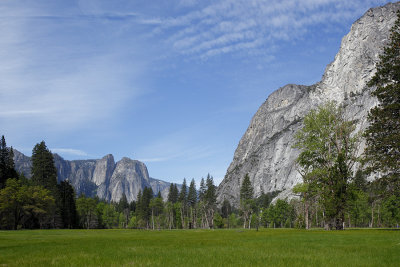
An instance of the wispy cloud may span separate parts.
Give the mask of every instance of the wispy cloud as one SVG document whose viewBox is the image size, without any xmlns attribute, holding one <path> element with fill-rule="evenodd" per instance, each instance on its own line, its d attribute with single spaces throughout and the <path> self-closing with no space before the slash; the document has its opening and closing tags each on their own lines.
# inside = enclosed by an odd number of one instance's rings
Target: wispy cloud
<svg viewBox="0 0 400 267">
<path fill-rule="evenodd" d="M 64 154 L 76 156 L 87 156 L 89 155 L 85 152 L 81 150 L 76 149 L 64 148 L 51 148 L 53 149 L 49 149 L 54 153 L 60 154 L 62 155 Z"/>
<path fill-rule="evenodd" d="M 118 33 L 104 22 L 115 18 L 137 18 L 136 13 L 106 13 L 94 20 L 90 20 L 97 14 L 88 14 L 61 12 L 15 5 L 7 1 L 0 5 L 0 59 L 2 63 L 0 67 L 0 123 L 4 128 L 13 129 L 17 125 L 24 125 L 24 129 L 35 128 L 60 131 L 72 130 L 90 123 L 111 121 L 122 108 L 133 100 L 145 90 L 135 81 L 145 68 L 145 63 L 134 53 L 137 46 L 131 36 L 121 36 L 125 46 L 116 42 Z"/>
<path fill-rule="evenodd" d="M 222 54 L 237 52 L 249 52 L 267 48 L 282 40 L 294 40 L 303 36 L 314 26 L 328 25 L 333 23 L 338 24 L 352 20 L 363 14 L 369 7 L 387 2 L 382 0 L 356 0 L 352 1 L 342 0 L 261 0 L 256 1 L 242 0 L 223 0 L 221 1 L 213 1 L 201 9 L 197 6 L 189 11 L 173 17 L 161 17 L 156 20 L 161 23 L 152 32 L 156 35 L 167 34 L 166 42 L 178 53 L 193 57 L 199 57 L 204 59 Z M 192 1 L 188 1 L 190 7 Z"/>
</svg>

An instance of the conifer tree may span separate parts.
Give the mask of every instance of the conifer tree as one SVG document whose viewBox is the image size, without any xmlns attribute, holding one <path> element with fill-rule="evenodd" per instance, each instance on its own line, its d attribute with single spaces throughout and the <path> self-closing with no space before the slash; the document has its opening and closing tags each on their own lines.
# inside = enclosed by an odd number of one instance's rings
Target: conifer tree
<svg viewBox="0 0 400 267">
<path fill-rule="evenodd" d="M 40 143 L 36 144 L 32 152 L 32 169 L 31 167 L 32 180 L 36 185 L 40 185 L 49 190 L 56 196 L 57 176 L 57 170 L 54 164 L 54 159 L 52 154 L 46 145 L 44 141 Z"/>
<path fill-rule="evenodd" d="M 61 218 L 63 226 L 63 228 L 70 228 L 68 229 L 76 228 L 78 223 L 77 212 L 76 208 L 75 193 L 74 189 L 70 183 L 66 180 L 67 181 L 63 181 L 58 185 L 59 197 L 59 206 Z"/>
<path fill-rule="evenodd" d="M 194 207 L 197 201 L 197 194 L 196 190 L 195 183 L 194 179 L 192 179 L 190 184 L 188 194 L 188 198 L 187 196 L 189 206 Z"/>
<path fill-rule="evenodd" d="M 392 28 L 388 44 L 384 49 L 379 61 L 376 67 L 377 71 L 368 84 L 368 86 L 377 88 L 371 94 L 379 99 L 379 104 L 375 108 L 371 109 L 368 118 L 370 125 L 365 133 L 367 143 L 366 154 L 366 159 L 369 166 L 368 170 L 380 175 L 386 187 L 386 192 L 393 193 L 400 195 L 400 97 L 400 11 L 397 12 L 397 20 Z"/>
<path fill-rule="evenodd" d="M 12 178 L 18 178 L 18 175 L 15 169 L 13 157 L 14 156 L 12 147 L 10 148 L 7 147 L 6 142 L 4 135 L 1 137 L 0 144 L 0 189 L 1 189 L 5 186 L 6 182 L 7 179 Z"/>
<path fill-rule="evenodd" d="M 184 178 L 181 189 L 179 196 L 178 201 L 184 203 L 182 204 L 186 204 L 187 198 L 187 188 L 186 179 Z"/>
</svg>

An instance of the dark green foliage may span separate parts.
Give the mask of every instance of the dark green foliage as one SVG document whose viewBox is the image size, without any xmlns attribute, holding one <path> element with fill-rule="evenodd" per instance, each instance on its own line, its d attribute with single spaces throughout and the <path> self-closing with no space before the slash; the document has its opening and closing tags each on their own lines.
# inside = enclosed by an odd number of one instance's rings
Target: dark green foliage
<svg viewBox="0 0 400 267">
<path fill-rule="evenodd" d="M 7 147 L 6 142 L 4 135 L 1 137 L 0 144 L 0 189 L 4 188 L 6 183 L 6 180 L 10 178 L 18 178 L 18 175 L 15 169 L 13 158 L 13 156 L 14 156 L 12 147 L 10 148 Z"/>
<path fill-rule="evenodd" d="M 187 188 L 186 179 L 184 178 L 180 193 L 179 194 L 178 201 L 182 203 L 186 203 L 187 201 Z"/>
<path fill-rule="evenodd" d="M 168 196 L 168 201 L 172 203 L 176 203 L 178 200 L 178 194 L 179 194 L 176 184 L 172 183 L 171 182 Z"/>
<path fill-rule="evenodd" d="M 365 151 L 369 171 L 377 174 L 382 179 L 388 180 L 387 183 L 386 193 L 391 194 L 395 194 L 400 198 L 400 99 L 400 11 L 398 11 L 396 23 L 392 28 L 388 43 L 384 50 L 376 67 L 377 71 L 368 84 L 371 87 L 377 87 L 371 94 L 379 99 L 379 105 L 370 110 L 368 118 L 370 124 L 365 133 L 367 143 L 367 147 Z"/>
<path fill-rule="evenodd" d="M 129 209 L 129 204 L 126 196 L 124 192 L 122 195 L 122 196 L 119 201 L 117 205 L 116 206 L 116 211 L 118 212 L 122 212 L 127 209 Z"/>
<path fill-rule="evenodd" d="M 211 208 L 211 206 L 215 206 L 216 202 L 216 188 L 213 181 L 213 177 L 209 174 L 208 173 L 206 180 L 206 190 L 204 196 L 206 202 Z"/>
<path fill-rule="evenodd" d="M 47 228 L 54 227 L 53 222 L 55 207 L 55 201 L 49 190 L 46 189 L 40 186 L 32 186 L 22 185 L 22 183 L 16 179 L 8 179 L 6 183 L 6 187 L 0 191 L 0 228 L 5 229 L 13 229 L 15 230 L 21 228 Z"/>
<path fill-rule="evenodd" d="M 232 212 L 232 207 L 229 201 L 230 200 L 224 199 L 223 204 L 222 202 L 221 212 L 221 216 L 224 218 L 228 218 L 229 216 Z"/>
<path fill-rule="evenodd" d="M 253 199 L 253 188 L 249 178 L 248 174 L 246 174 L 243 180 L 240 190 L 240 201 L 244 201 L 248 200 Z"/>
<path fill-rule="evenodd" d="M 78 218 L 76 209 L 75 194 L 74 188 L 72 186 L 68 181 L 61 181 L 58 187 L 59 205 L 58 205 L 60 212 L 62 223 L 62 227 L 71 229 L 78 227 Z"/>
<path fill-rule="evenodd" d="M 273 199 L 282 191 L 272 191 L 274 192 L 269 192 L 265 194 L 263 191 L 260 196 L 256 199 L 256 205 L 260 208 L 268 208 Z"/>
<path fill-rule="evenodd" d="M 42 186 L 47 189 L 51 191 L 56 196 L 57 176 L 57 171 L 54 162 L 53 155 L 47 147 L 44 141 L 40 142 L 42 143 L 36 144 L 32 152 L 32 167 L 31 172 L 32 176 L 32 180 L 34 184 Z"/>
<path fill-rule="evenodd" d="M 149 228 L 150 226 L 151 209 L 150 206 L 151 199 L 154 197 L 153 192 L 151 188 L 145 187 L 142 194 L 139 190 L 139 192 L 137 202 L 136 211 L 136 215 L 140 223 L 139 223 L 141 227 L 145 228 Z"/>
<path fill-rule="evenodd" d="M 80 222 L 81 227 L 88 229 L 90 229 L 97 228 L 98 224 L 98 221 L 96 208 L 97 204 L 95 199 L 87 197 L 84 195 L 80 195 L 78 199 L 76 200 L 76 204 L 77 212 L 79 216 Z"/>
<path fill-rule="evenodd" d="M 287 227 L 285 228 L 293 227 L 293 223 L 295 219 L 296 215 L 294 209 L 294 207 L 284 200 L 278 199 L 275 204 L 271 204 L 268 208 L 263 210 L 262 216 L 262 220 L 261 218 L 262 223 L 265 227 L 280 228 Z"/>
<path fill-rule="evenodd" d="M 200 184 L 199 196 L 199 200 L 201 201 L 204 200 L 205 194 L 207 188 L 205 184 L 204 178 L 202 177 Z"/>
<path fill-rule="evenodd" d="M 197 194 L 196 187 L 194 179 L 192 179 L 192 180 L 189 187 L 188 195 L 187 200 L 188 198 L 188 205 L 192 207 L 194 207 L 196 205 L 197 201 Z"/>
</svg>

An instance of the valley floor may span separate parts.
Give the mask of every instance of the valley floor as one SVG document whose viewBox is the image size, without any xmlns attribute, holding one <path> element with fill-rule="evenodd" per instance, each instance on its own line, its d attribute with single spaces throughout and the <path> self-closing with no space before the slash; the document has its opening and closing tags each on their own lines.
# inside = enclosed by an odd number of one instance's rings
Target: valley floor
<svg viewBox="0 0 400 267">
<path fill-rule="evenodd" d="M 262 229 L 258 232 L 254 230 L 231 229 L 229 230 L 169 230 L 156 231 L 134 230 L 44 230 L 0 231 L 0 266 L 165 266 L 347 266 L 399 266 L 400 260 L 400 231 L 379 229 L 367 229 L 338 231 L 281 229 Z"/>
</svg>

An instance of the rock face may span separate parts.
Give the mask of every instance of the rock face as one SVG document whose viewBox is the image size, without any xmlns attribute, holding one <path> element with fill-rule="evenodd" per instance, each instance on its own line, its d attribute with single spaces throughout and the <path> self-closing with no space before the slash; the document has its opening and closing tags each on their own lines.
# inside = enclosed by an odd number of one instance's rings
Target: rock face
<svg viewBox="0 0 400 267">
<path fill-rule="evenodd" d="M 115 164 L 113 155 L 109 154 L 100 159 L 92 160 L 77 160 L 71 161 L 65 160 L 57 154 L 53 154 L 55 163 L 58 173 L 58 181 L 62 181 L 68 179 L 74 187 L 77 194 L 83 193 L 87 196 L 96 196 L 107 201 L 118 201 L 125 194 L 129 202 L 136 200 L 139 190 L 142 190 L 146 187 L 152 187 L 154 193 L 156 194 L 160 191 L 165 200 L 169 191 L 170 183 L 155 179 L 149 177 L 148 171 L 146 165 L 139 161 L 127 158 L 123 158 Z M 18 151 L 14 149 L 14 160 L 17 171 L 23 173 L 28 178 L 32 177 L 30 171 L 32 166 L 31 159 Z"/>
<path fill-rule="evenodd" d="M 290 195 L 292 186 L 302 181 L 301 177 L 296 169 L 295 160 L 300 152 L 293 148 L 295 132 L 302 127 L 302 119 L 310 110 L 327 101 L 334 101 L 344 107 L 347 118 L 356 120 L 356 131 L 361 131 L 366 128 L 368 110 L 377 104 L 377 100 L 370 96 L 370 88 L 366 87 L 366 84 L 374 74 L 376 62 L 388 38 L 390 29 L 396 20 L 396 13 L 400 8 L 400 2 L 388 4 L 382 7 L 371 9 L 352 25 L 351 30 L 342 40 L 341 47 L 333 62 L 328 65 L 320 82 L 311 86 L 287 85 L 272 93 L 261 106 L 252 119 L 246 132 L 240 141 L 226 174 L 217 191 L 217 199 L 220 204 L 225 198 L 237 206 L 239 202 L 240 185 L 247 172 L 254 187 L 255 196 L 259 196 L 262 192 L 283 191 L 278 197 L 284 198 Z M 360 154 L 365 145 L 361 144 Z"/>
</svg>

